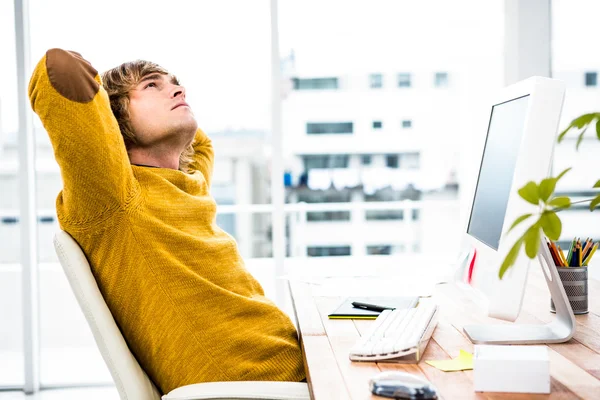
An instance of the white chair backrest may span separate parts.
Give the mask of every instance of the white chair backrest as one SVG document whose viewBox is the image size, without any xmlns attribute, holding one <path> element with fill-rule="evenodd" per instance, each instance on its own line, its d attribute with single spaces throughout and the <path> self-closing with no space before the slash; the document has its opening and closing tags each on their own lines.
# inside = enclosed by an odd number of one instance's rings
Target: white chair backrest
<svg viewBox="0 0 600 400">
<path fill-rule="evenodd" d="M 61 230 L 54 237 L 55 250 L 73 291 L 89 325 L 103 358 L 109 369 L 120 396 L 121 400 L 160 400 L 161 396 L 156 387 L 141 367 L 129 349 L 99 289 L 91 270 L 87 259 L 77 242 L 67 233 Z"/>
</svg>

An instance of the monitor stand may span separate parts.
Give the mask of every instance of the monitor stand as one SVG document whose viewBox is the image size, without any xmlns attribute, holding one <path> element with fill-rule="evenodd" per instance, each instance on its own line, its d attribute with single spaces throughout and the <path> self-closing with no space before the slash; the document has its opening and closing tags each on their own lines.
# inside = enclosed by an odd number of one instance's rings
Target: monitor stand
<svg viewBox="0 0 600 400">
<path fill-rule="evenodd" d="M 524 344 L 559 343 L 570 340 L 575 332 L 576 322 L 572 308 L 569 302 L 560 278 L 546 243 L 542 237 L 538 259 L 556 309 L 556 317 L 550 323 L 537 325 L 527 324 L 468 325 L 463 327 L 464 332 L 471 341 L 476 344 Z"/>
</svg>

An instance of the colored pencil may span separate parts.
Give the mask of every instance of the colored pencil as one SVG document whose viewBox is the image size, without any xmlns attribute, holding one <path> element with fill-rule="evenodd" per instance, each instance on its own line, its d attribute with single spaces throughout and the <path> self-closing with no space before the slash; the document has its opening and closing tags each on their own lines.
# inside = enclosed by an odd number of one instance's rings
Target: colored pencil
<svg viewBox="0 0 600 400">
<path fill-rule="evenodd" d="M 567 257 L 567 266 L 570 266 L 571 264 L 572 256 L 576 241 L 576 238 L 574 238 L 569 249 Z"/>
<path fill-rule="evenodd" d="M 560 257 L 561 257 L 562 263 L 562 264 L 565 268 L 567 265 L 566 259 L 564 254 L 560 246 L 561 245 L 557 245 L 558 252 Z"/>
<path fill-rule="evenodd" d="M 587 266 L 591 260 L 592 257 L 596 251 L 598 247 L 600 242 L 597 242 L 593 247 L 590 253 L 586 258 L 584 261 L 584 265 Z"/>
<path fill-rule="evenodd" d="M 553 247 L 552 247 L 551 243 L 547 243 L 548 248 L 551 254 L 553 261 L 556 266 L 561 266 L 561 262 L 560 261 L 557 257 L 558 256 L 554 251 Z"/>
</svg>

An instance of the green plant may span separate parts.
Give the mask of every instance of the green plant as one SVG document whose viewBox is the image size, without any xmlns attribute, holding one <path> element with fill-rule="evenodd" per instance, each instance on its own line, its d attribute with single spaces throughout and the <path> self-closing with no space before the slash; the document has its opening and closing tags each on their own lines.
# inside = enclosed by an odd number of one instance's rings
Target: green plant
<svg viewBox="0 0 600 400">
<path fill-rule="evenodd" d="M 529 258 L 534 259 L 539 251 L 541 234 L 545 234 L 549 239 L 556 241 L 560 236 L 562 229 L 562 223 L 560 218 L 557 214 L 558 211 L 571 207 L 572 204 L 590 202 L 590 212 L 600 205 L 600 194 L 590 199 L 574 202 L 567 196 L 554 196 L 556 183 L 572 168 L 568 168 L 555 177 L 547 178 L 538 183 L 531 181 L 517 191 L 522 199 L 539 207 L 539 212 L 522 215 L 515 220 L 510 228 L 509 232 L 518 225 L 533 217 L 537 220 L 525 230 L 524 234 L 519 237 L 507 254 L 499 270 L 500 280 L 508 269 L 513 266 L 522 247 L 525 246 L 525 252 Z M 600 141 L 600 113 L 588 113 L 575 118 L 558 137 L 558 144 L 562 141 L 567 133 L 573 129 L 577 129 L 579 134 L 576 144 L 577 151 L 588 128 L 595 125 L 596 135 Z M 600 189 L 600 179 L 592 187 Z"/>
</svg>

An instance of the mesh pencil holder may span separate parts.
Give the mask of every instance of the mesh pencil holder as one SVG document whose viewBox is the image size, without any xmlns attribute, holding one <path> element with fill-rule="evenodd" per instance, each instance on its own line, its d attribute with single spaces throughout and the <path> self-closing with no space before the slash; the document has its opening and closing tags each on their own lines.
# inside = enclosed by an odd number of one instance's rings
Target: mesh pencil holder
<svg viewBox="0 0 600 400">
<path fill-rule="evenodd" d="M 556 266 L 556 267 L 574 314 L 588 314 L 588 274 L 587 267 L 568 267 L 570 268 Z M 550 310 L 554 313 L 556 312 L 554 303 L 551 298 Z"/>
</svg>

